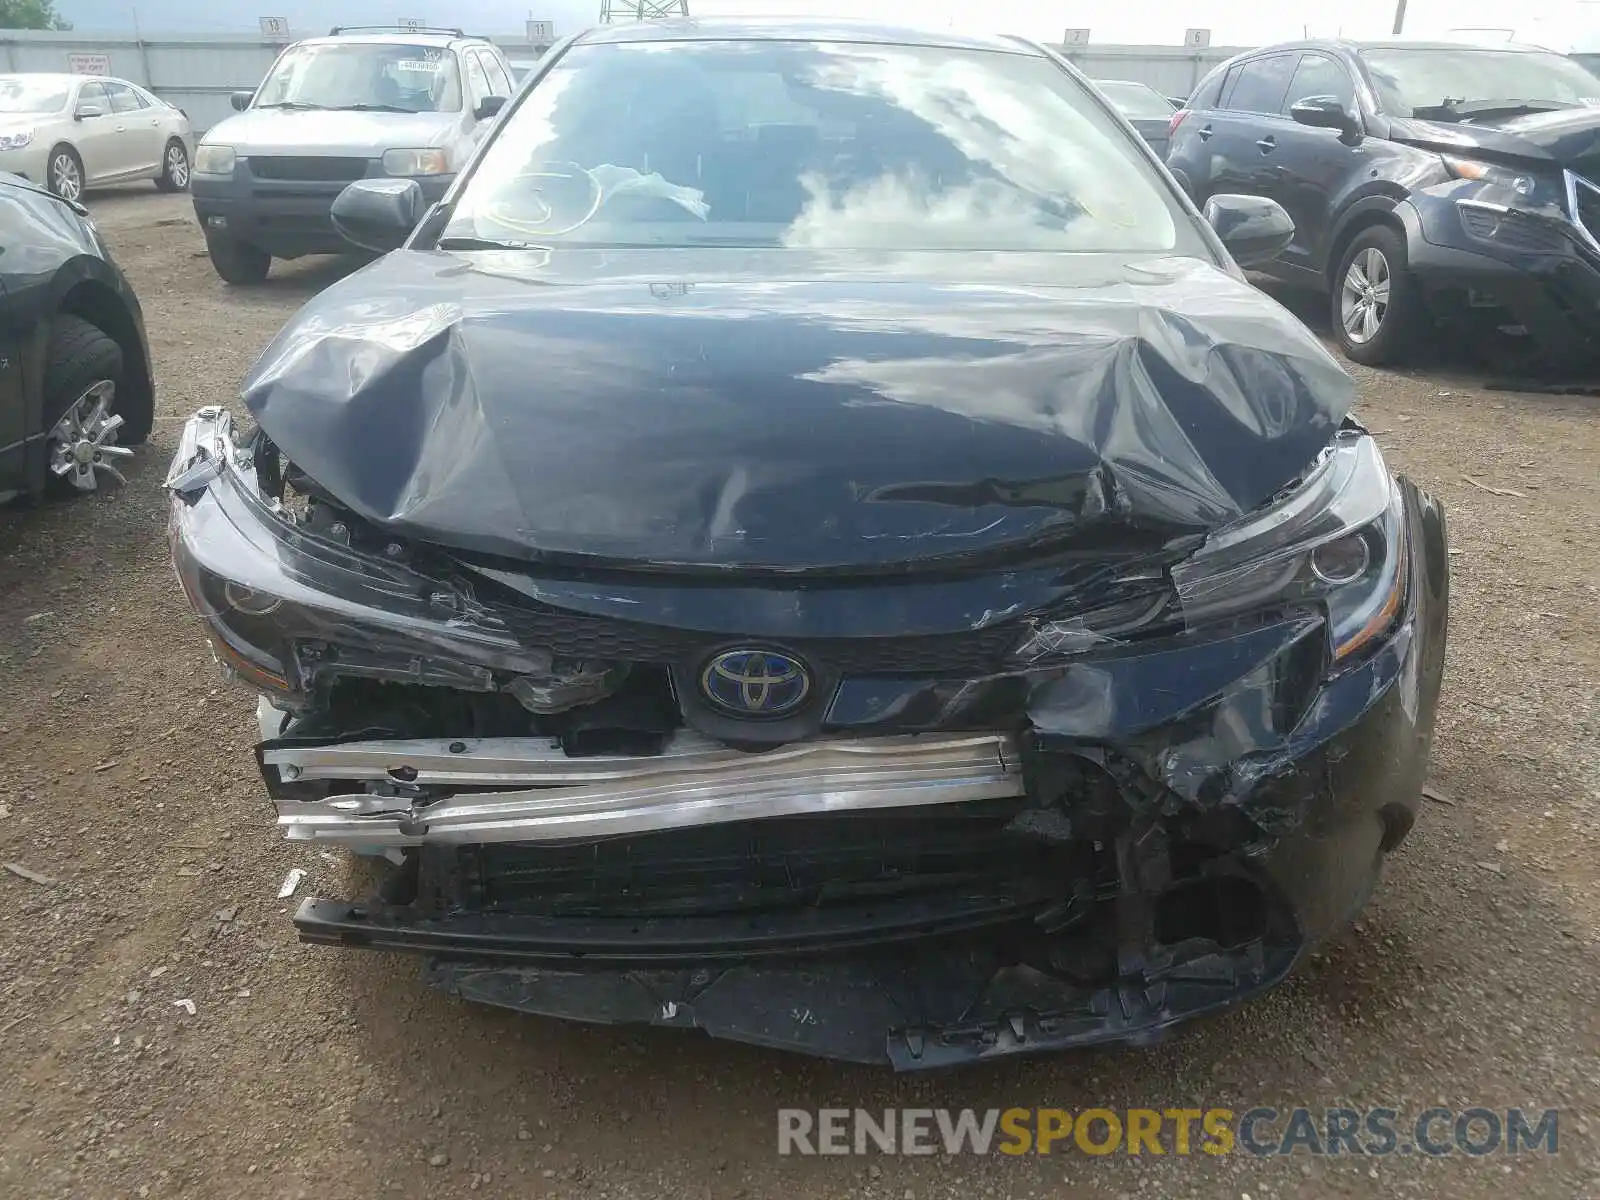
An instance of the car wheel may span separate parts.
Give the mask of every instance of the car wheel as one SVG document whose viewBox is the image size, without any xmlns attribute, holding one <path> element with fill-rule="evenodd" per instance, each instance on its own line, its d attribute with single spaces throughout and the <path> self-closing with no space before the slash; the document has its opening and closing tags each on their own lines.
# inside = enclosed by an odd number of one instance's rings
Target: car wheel
<svg viewBox="0 0 1600 1200">
<path fill-rule="evenodd" d="M 258 248 L 226 236 L 207 235 L 207 250 L 215 270 L 224 281 L 237 286 L 263 283 L 269 272 L 272 257 Z"/>
<path fill-rule="evenodd" d="M 81 200 L 84 186 L 84 178 L 81 160 L 75 151 L 69 146 L 61 145 L 52 150 L 47 163 L 47 188 L 54 194 L 73 203 Z"/>
<path fill-rule="evenodd" d="M 1335 274 L 1331 298 L 1332 329 L 1347 357 L 1365 365 L 1384 365 L 1400 361 L 1410 351 L 1421 314 L 1421 298 L 1407 264 L 1405 243 L 1402 235 L 1385 226 L 1374 226 L 1357 235 L 1346 249 Z"/>
<path fill-rule="evenodd" d="M 156 186 L 160 191 L 172 193 L 185 191 L 189 185 L 190 171 L 190 163 L 186 149 L 181 140 L 174 138 L 167 145 L 164 152 L 162 173 L 156 178 Z"/>
<path fill-rule="evenodd" d="M 44 374 L 45 414 L 56 416 L 46 440 L 51 485 L 62 491 L 96 491 L 106 475 L 126 483 L 115 463 L 132 456 L 133 451 L 116 443 L 125 418 L 118 411 L 118 385 L 123 378 L 124 359 L 119 345 L 95 325 L 69 314 L 56 317 L 47 350 Z"/>
</svg>

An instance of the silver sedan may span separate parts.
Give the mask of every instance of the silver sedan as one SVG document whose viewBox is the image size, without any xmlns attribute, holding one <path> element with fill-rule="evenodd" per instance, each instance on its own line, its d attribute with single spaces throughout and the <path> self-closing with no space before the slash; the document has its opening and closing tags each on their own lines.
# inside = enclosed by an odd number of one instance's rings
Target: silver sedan
<svg viewBox="0 0 1600 1200">
<path fill-rule="evenodd" d="M 183 191 L 189 184 L 195 136 L 186 113 L 139 86 L 121 79 L 65 74 L 25 73 L 0 75 L 0 170 L 17 174 L 75 202 L 87 188 L 150 178 L 163 191 Z"/>
</svg>

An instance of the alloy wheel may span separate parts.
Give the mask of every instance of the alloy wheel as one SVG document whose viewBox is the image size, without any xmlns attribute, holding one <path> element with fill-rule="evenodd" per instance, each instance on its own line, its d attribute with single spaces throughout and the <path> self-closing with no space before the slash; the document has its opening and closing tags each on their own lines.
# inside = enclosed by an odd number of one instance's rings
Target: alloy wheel
<svg viewBox="0 0 1600 1200">
<path fill-rule="evenodd" d="M 71 154 L 64 151 L 53 157 L 50 167 L 50 176 L 53 192 L 65 199 L 75 202 L 81 198 L 82 188 L 82 179 L 80 169 Z"/>
<path fill-rule="evenodd" d="M 126 479 L 113 464 L 114 460 L 133 456 L 133 450 L 115 445 L 124 418 L 111 412 L 116 385 L 110 380 L 101 380 L 89 386 L 68 409 L 52 430 L 49 440 L 50 471 L 81 491 L 97 491 L 101 471 L 126 484 Z"/>
<path fill-rule="evenodd" d="M 179 190 L 186 188 L 189 182 L 190 168 L 186 152 L 182 146 L 175 144 L 168 148 L 166 159 L 166 174 L 172 185 Z"/>
<path fill-rule="evenodd" d="M 1388 260 L 1378 248 L 1370 246 L 1360 251 L 1351 261 L 1341 285 L 1340 316 L 1345 333 L 1354 344 L 1365 344 L 1377 336 L 1389 307 L 1391 276 Z"/>
</svg>

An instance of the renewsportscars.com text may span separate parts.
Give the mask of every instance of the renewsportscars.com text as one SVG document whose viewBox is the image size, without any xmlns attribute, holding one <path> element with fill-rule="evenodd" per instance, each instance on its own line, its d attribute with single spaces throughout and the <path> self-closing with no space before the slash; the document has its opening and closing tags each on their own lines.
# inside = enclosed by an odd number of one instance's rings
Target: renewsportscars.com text
<svg viewBox="0 0 1600 1200">
<path fill-rule="evenodd" d="M 1410 1116 L 1394 1108 L 1197 1108 L 1061 1109 L 1056 1108 L 962 1109 L 782 1109 L 778 1110 L 778 1153 L 784 1155 L 1082 1154 L 1221 1155 L 1244 1153 L 1260 1157 L 1295 1154 L 1387 1156 L 1420 1154 L 1432 1157 L 1558 1151 L 1558 1110 L 1474 1107 L 1460 1109 L 1430 1108 Z"/>
</svg>

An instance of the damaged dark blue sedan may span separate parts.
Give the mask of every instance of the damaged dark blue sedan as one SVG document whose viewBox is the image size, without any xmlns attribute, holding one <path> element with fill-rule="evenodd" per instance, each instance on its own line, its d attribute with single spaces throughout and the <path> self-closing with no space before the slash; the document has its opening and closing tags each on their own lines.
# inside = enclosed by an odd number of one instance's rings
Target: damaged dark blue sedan
<svg viewBox="0 0 1600 1200">
<path fill-rule="evenodd" d="M 1298 321 L 1246 283 L 1239 268 L 1284 246 L 1289 222 L 1272 201 L 1219 195 L 1197 213 L 1128 124 L 1068 64 L 1034 44 L 854 26 L 657 23 L 585 33 L 553 48 L 443 201 L 426 209 L 408 178 L 353 183 L 334 208 L 347 238 L 388 255 L 313 299 L 268 348 L 243 387 L 249 430 L 215 407 L 190 420 L 169 477 L 176 570 L 224 667 L 261 694 L 259 764 L 285 836 L 371 855 L 380 875 L 370 897 L 303 899 L 294 920 L 305 941 L 422 954 L 433 983 L 472 1000 L 580 1020 L 692 1027 L 730 1039 L 912 1070 L 1108 1041 L 1134 1043 L 1268 988 L 1358 911 L 1413 822 L 1432 736 L 1445 641 L 1448 561 L 1440 507 L 1389 470 L 1373 438 L 1348 416 L 1354 385 Z"/>
</svg>

